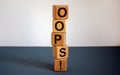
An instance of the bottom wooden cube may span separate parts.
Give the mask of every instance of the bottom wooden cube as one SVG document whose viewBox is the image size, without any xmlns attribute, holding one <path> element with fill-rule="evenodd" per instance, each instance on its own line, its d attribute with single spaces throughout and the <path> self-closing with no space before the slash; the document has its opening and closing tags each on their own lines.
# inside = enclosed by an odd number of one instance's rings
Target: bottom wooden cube
<svg viewBox="0 0 120 75">
<path fill-rule="evenodd" d="M 54 71 L 67 71 L 67 59 L 54 59 Z"/>
</svg>

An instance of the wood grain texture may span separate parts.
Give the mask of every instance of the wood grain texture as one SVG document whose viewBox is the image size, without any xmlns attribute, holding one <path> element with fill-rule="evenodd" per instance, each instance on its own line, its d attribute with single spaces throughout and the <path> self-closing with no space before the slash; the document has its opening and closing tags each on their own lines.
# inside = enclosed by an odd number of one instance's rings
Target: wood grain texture
<svg viewBox="0 0 120 75">
<path fill-rule="evenodd" d="M 52 24 L 53 28 L 52 27 L 53 31 L 54 32 L 66 32 L 66 21 L 64 20 L 53 20 L 53 26 Z"/>
<path fill-rule="evenodd" d="M 51 44 L 54 45 L 60 45 L 58 46 L 62 45 L 65 45 L 66 41 L 66 33 L 62 33 L 52 32 L 51 39 Z"/>
<path fill-rule="evenodd" d="M 68 19 L 68 5 L 53 5 L 53 18 L 57 20 L 64 20 Z"/>
<path fill-rule="evenodd" d="M 54 59 L 54 71 L 67 71 L 67 59 Z"/>
<path fill-rule="evenodd" d="M 68 57 L 68 46 L 66 45 L 62 45 L 64 46 L 53 46 L 52 50 L 52 54 L 54 58 L 59 59 L 67 59 Z"/>
</svg>

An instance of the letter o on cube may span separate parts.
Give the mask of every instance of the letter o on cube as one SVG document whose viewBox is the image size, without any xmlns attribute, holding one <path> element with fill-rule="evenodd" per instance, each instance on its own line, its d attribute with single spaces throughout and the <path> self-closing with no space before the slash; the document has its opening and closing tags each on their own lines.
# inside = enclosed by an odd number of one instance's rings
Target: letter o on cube
<svg viewBox="0 0 120 75">
<path fill-rule="evenodd" d="M 57 20 L 63 20 L 68 19 L 68 6 L 66 5 L 53 5 L 53 18 Z"/>
</svg>

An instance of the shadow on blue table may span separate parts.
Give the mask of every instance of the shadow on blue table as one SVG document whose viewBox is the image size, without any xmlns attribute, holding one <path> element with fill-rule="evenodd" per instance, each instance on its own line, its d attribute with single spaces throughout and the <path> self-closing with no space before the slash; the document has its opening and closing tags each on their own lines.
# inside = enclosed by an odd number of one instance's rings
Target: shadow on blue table
<svg viewBox="0 0 120 75">
<path fill-rule="evenodd" d="M 19 58 L 15 57 L 0 57 L 0 61 L 4 61 L 13 62 L 17 64 L 25 65 L 26 67 L 26 65 L 38 68 L 46 69 L 51 70 L 53 65 L 48 62 L 46 62 L 42 61 L 42 60 L 38 62 L 39 61 L 36 61 L 24 59 Z"/>
<path fill-rule="evenodd" d="M 37 75 L 42 74 L 50 74 L 47 72 L 53 72 L 53 62 L 52 64 L 53 60 L 53 59 L 51 55 L 51 48 L 35 47 L 0 47 L 0 75 L 32 75 L 37 74 L 35 75 L 39 74 Z"/>
</svg>

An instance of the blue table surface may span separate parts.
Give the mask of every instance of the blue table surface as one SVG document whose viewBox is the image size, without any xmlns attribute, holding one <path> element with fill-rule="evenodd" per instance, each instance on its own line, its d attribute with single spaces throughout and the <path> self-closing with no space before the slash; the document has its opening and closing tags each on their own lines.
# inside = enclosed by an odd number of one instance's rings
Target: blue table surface
<svg viewBox="0 0 120 75">
<path fill-rule="evenodd" d="M 68 71 L 66 72 L 57 72 L 53 71 L 53 65 L 52 48 L 50 47 L 0 47 L 0 75 L 120 75 L 120 47 L 69 47 L 69 52 L 68 67 Z"/>
</svg>

